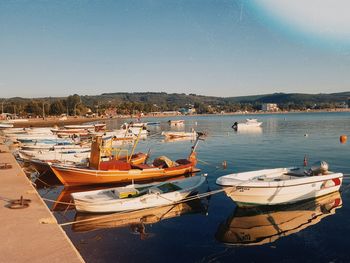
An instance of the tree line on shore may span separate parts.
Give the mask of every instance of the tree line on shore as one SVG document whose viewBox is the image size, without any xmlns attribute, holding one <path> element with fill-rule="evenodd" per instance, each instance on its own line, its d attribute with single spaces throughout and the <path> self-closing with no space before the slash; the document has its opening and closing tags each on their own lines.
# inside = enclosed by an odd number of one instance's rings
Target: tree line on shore
<svg viewBox="0 0 350 263">
<path fill-rule="evenodd" d="M 193 94 L 183 94 L 176 93 L 170 94 L 163 92 L 144 92 L 142 93 L 107 93 L 95 96 L 80 96 L 77 94 L 62 98 L 55 98 L 51 97 L 30 99 L 17 97 L 8 99 L 0 99 L 2 113 L 10 113 L 15 115 L 24 117 L 35 116 L 58 116 L 64 114 L 72 116 L 79 115 L 94 114 L 98 115 L 105 114 L 115 115 L 116 114 L 124 115 L 144 113 L 171 111 L 178 111 L 182 109 L 190 109 L 200 114 L 247 111 L 252 112 L 261 110 L 263 103 L 276 103 L 281 111 L 285 111 L 315 109 L 324 109 L 347 108 L 349 104 L 350 92 L 327 94 L 291 94 L 279 93 L 263 95 L 236 97 L 221 97 L 205 96 Z"/>
</svg>

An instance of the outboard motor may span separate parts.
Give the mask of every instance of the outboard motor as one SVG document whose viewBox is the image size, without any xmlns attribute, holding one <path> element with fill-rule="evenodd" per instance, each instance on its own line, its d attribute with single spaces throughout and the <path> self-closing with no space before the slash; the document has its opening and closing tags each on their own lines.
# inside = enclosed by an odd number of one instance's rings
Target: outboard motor
<svg viewBox="0 0 350 263">
<path fill-rule="evenodd" d="M 234 124 L 232 126 L 233 129 L 237 131 L 238 127 L 238 123 L 236 122 L 234 122 Z"/>
<path fill-rule="evenodd" d="M 328 173 L 329 166 L 327 162 L 323 161 L 320 161 L 313 164 L 310 169 L 310 174 L 313 175 L 323 175 Z"/>
</svg>

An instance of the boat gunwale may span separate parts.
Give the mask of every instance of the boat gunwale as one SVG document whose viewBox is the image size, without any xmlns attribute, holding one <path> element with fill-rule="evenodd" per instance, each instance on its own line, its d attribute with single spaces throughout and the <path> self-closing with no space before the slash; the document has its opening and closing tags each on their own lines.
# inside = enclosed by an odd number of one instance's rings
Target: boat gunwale
<svg viewBox="0 0 350 263">
<path fill-rule="evenodd" d="M 286 185 L 278 185 L 274 186 L 268 185 L 264 186 L 248 185 L 244 184 L 236 185 L 224 185 L 218 184 L 218 185 L 229 188 L 232 187 L 240 187 L 259 188 L 278 188 L 287 187 L 291 187 L 309 184 L 322 182 L 338 178 L 343 178 L 343 174 L 341 173 L 335 173 L 331 175 L 335 177 L 333 177 L 322 180 L 296 184 Z M 277 181 L 273 182 L 268 182 L 270 183 L 274 183 L 285 182 L 283 181 Z M 255 181 L 251 181 L 247 180 L 250 183 L 256 183 Z M 339 176 L 334 176 L 336 175 L 341 175 Z M 243 181 L 241 182 L 247 182 L 245 181 L 241 180 Z M 314 176 L 312 177 L 317 177 L 315 176 Z M 298 180 L 296 179 L 295 179 L 293 180 Z M 286 181 L 291 181 L 289 180 L 288 180 Z M 263 183 L 262 181 L 261 183 Z"/>
</svg>

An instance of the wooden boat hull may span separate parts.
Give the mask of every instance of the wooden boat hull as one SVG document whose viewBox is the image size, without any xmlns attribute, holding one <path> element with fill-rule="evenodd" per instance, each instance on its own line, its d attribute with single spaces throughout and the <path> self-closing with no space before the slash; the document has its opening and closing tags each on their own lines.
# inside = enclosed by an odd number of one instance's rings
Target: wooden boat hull
<svg viewBox="0 0 350 263">
<path fill-rule="evenodd" d="M 104 184 L 113 183 L 130 182 L 134 181 L 136 182 L 140 182 L 148 180 L 154 180 L 181 175 L 193 172 L 197 172 L 198 170 L 194 168 L 194 164 L 188 163 L 190 164 L 169 168 L 149 168 L 145 169 L 117 170 L 108 170 L 108 171 L 88 169 L 84 169 L 69 167 L 54 165 L 51 166 L 51 169 L 62 183 L 67 186 L 72 186 L 94 184 Z"/>
<path fill-rule="evenodd" d="M 12 128 L 15 126 L 12 124 L 4 123 L 0 123 L 0 129 L 7 129 Z"/>
<path fill-rule="evenodd" d="M 50 165 L 52 164 L 63 165 L 61 164 L 63 163 L 56 159 L 49 160 L 45 160 L 33 159 L 28 161 L 30 161 L 30 162 L 39 173 L 42 174 L 48 171 L 49 169 L 51 172 Z M 135 165 L 144 163 L 147 157 L 147 154 L 142 153 L 138 153 L 133 155 L 130 161 L 130 163 L 135 164 Z M 67 162 L 64 164 L 72 165 L 72 166 L 76 164 L 77 163 L 71 162 Z M 126 158 L 127 157 L 123 156 L 118 159 L 120 160 L 126 160 Z M 80 163 L 80 164 L 82 167 L 84 163 Z"/>
</svg>

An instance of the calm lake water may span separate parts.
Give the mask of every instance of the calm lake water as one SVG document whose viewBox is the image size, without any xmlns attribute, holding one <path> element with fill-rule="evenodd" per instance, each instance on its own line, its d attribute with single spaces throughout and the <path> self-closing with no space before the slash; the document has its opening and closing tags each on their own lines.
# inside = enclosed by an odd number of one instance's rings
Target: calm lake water
<svg viewBox="0 0 350 263">
<path fill-rule="evenodd" d="M 350 262 L 349 246 L 350 242 L 350 197 L 349 180 L 344 178 L 341 194 L 288 206 L 274 208 L 267 211 L 259 209 L 238 209 L 233 201 L 222 192 L 199 201 L 165 209 L 154 209 L 141 214 L 134 213 L 127 216 L 104 219 L 63 227 L 69 237 L 87 262 L 270 262 Z M 199 168 L 208 175 L 208 184 L 202 187 L 202 191 L 219 189 L 215 182 L 218 177 L 229 173 L 277 167 L 302 166 L 305 154 L 310 164 L 320 160 L 328 161 L 331 170 L 350 174 L 350 143 L 340 145 L 339 136 L 343 134 L 350 135 L 350 113 L 300 113 L 280 115 L 210 116 L 199 116 L 185 117 L 184 130 L 194 129 L 208 133 L 206 140 L 201 141 L 198 148 Z M 165 142 L 159 132 L 170 129 L 167 120 L 176 118 L 163 118 L 160 127 L 150 127 L 151 137 L 139 143 L 138 150 L 147 152 L 151 148 L 151 159 L 162 154 L 174 159 L 184 158 L 190 151 L 192 141 Z M 243 132 L 235 132 L 230 128 L 234 121 L 240 122 L 253 117 L 263 122 L 261 129 Z M 54 213 L 60 223 L 89 218 L 89 215 L 76 215 L 74 209 L 65 210 L 64 206 L 56 206 Z M 69 201 L 69 190 L 63 190 L 62 185 L 39 189 L 41 195 L 48 198 Z M 112 128 L 120 126 L 123 122 L 111 121 L 107 124 Z M 227 162 L 226 170 L 222 165 L 223 160 Z M 155 119 L 146 119 L 143 121 L 155 121 Z"/>
</svg>

